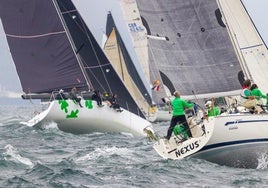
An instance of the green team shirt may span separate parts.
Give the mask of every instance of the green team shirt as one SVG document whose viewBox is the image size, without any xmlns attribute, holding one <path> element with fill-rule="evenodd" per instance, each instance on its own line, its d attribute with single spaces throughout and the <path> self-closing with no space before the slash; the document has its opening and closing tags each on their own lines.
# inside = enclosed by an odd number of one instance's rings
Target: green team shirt
<svg viewBox="0 0 268 188">
<path fill-rule="evenodd" d="M 252 90 L 251 93 L 252 95 L 256 97 L 257 100 L 261 100 L 259 99 L 263 98 L 267 99 L 268 97 L 268 96 L 262 94 L 262 92 L 257 88 L 256 88 Z"/>
<path fill-rule="evenodd" d="M 219 108 L 215 107 L 213 108 L 208 110 L 208 116 L 217 116 L 221 113 L 220 112 Z"/>
<path fill-rule="evenodd" d="M 186 108 L 190 108 L 194 106 L 194 104 L 192 103 L 188 103 L 184 100 L 180 98 L 178 98 L 176 97 L 171 103 L 172 108 L 173 112 L 173 116 L 185 115 L 183 114 L 185 114 L 184 109 Z"/>
</svg>

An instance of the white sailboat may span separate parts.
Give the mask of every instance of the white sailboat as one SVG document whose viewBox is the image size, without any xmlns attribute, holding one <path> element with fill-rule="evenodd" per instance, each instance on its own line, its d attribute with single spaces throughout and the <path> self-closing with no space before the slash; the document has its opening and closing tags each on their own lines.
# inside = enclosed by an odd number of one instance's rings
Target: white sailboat
<svg viewBox="0 0 268 188">
<path fill-rule="evenodd" d="M 263 93 L 268 93 L 268 86 L 267 82 L 268 78 L 268 52 L 267 48 L 264 43 L 249 15 L 242 2 L 238 0 L 233 1 L 223 0 L 218 0 L 219 7 L 223 13 L 223 19 L 225 20 L 229 33 L 231 39 L 235 47 L 238 56 L 240 60 L 241 66 L 246 77 L 250 79 L 252 82 L 256 83 Z"/>
<path fill-rule="evenodd" d="M 244 9 L 240 0 L 225 0 L 213 1 L 209 0 L 199 1 L 185 1 L 179 0 L 170 2 L 152 1 L 143 1 L 137 0 L 138 5 L 142 15 L 151 31 L 154 35 L 163 36 L 169 40 L 161 42 L 150 41 L 155 49 L 158 56 L 157 60 L 164 59 L 166 63 L 162 63 L 162 70 L 167 77 L 169 77 L 174 86 L 184 94 L 183 98 L 201 99 L 221 96 L 223 97 L 239 95 L 242 81 L 244 77 L 249 78 L 261 86 L 265 82 L 257 76 L 254 76 L 258 67 L 262 67 L 265 73 L 267 62 L 267 50 L 264 46 L 254 27 Z M 213 131 L 208 139 L 204 137 L 199 138 L 207 142 L 203 148 L 194 153 L 187 156 L 204 159 L 218 164 L 246 168 L 256 168 L 259 164 L 258 157 L 263 154 L 267 156 L 268 149 L 267 145 L 268 139 L 268 114 L 253 114 L 243 111 L 238 112 L 234 110 L 238 104 L 230 103 L 225 112 L 215 117 L 209 117 L 202 120 L 198 119 L 190 126 L 202 125 L 208 130 Z M 160 154 L 167 145 L 163 145 L 160 147 L 155 147 L 155 145 L 165 141 L 163 137 L 154 142 L 154 148 Z M 179 151 L 180 145 L 174 145 L 175 136 L 170 139 L 173 144 L 170 145 L 168 151 Z M 179 73 L 173 78 L 171 68 Z M 257 63 L 258 65 L 249 69 L 250 63 Z M 175 159 L 172 156 L 161 157 Z M 239 19 L 241 27 L 237 24 Z M 263 80 L 268 76 L 264 75 Z M 196 95 L 191 97 L 191 93 Z M 169 56 L 166 55 L 168 50 Z M 250 33 L 246 33 L 247 29 Z"/>
<path fill-rule="evenodd" d="M 141 78 L 146 78 L 142 75 L 140 75 L 130 55 L 117 28 L 115 23 L 111 12 L 108 12 L 107 16 L 106 27 L 106 34 L 108 37 L 104 47 L 104 51 L 118 74 L 125 84 L 129 92 L 130 92 L 140 108 L 146 115 L 145 115 L 148 120 L 155 118 L 155 114 L 151 112 L 151 108 L 152 100 L 151 96 L 150 89 L 148 90 L 144 83 L 148 83 Z"/>
<path fill-rule="evenodd" d="M 172 118 L 168 108 L 168 105 L 164 103 L 161 99 L 170 96 L 170 92 L 167 88 L 163 83 L 162 78 L 158 70 L 157 64 L 152 60 L 153 57 L 149 55 L 150 54 L 150 46 L 148 46 L 148 37 L 155 38 L 152 36 L 148 35 L 147 28 L 143 25 L 143 21 L 139 10 L 137 6 L 136 0 L 120 0 L 120 4 L 124 20 L 127 26 L 128 31 L 131 37 L 132 42 L 133 46 L 143 70 L 146 79 L 151 85 L 152 91 L 152 95 L 153 103 L 149 120 L 153 122 L 162 121 L 168 121 Z M 157 41 L 160 38 L 155 37 Z M 157 87 L 160 89 L 152 89 Z M 153 84 L 157 82 L 159 84 Z"/>
<path fill-rule="evenodd" d="M 260 164 L 259 159 L 260 161 L 261 156 L 267 155 L 268 149 L 267 145 L 268 139 L 268 113 L 260 114 L 238 113 L 236 114 L 223 114 L 213 119 L 214 128 L 214 132 L 211 138 L 205 147 L 199 152 L 193 155 L 196 157 L 203 158 L 216 163 L 231 166 L 247 168 L 257 168 Z M 247 13 L 245 8 L 240 0 L 219 0 L 217 2 L 221 10 L 232 41 L 238 55 L 244 74 L 260 87 L 262 91 L 267 92 L 267 84 L 266 84 L 268 68 L 268 51 Z"/>
<path fill-rule="evenodd" d="M 24 98 L 29 99 L 37 99 L 46 100 L 49 104 L 48 108 L 42 112 L 38 114 L 32 119 L 23 123 L 29 126 L 41 126 L 49 122 L 55 122 L 60 130 L 77 134 L 95 132 L 126 132 L 131 133 L 136 136 L 145 136 L 143 129 L 150 125 L 122 81 L 105 55 L 73 4 L 71 0 L 55 0 L 45 1 L 39 0 L 17 1 L 0 1 L 0 15 L 10 49 L 23 90 L 25 93 Z M 102 92 L 117 93 L 119 96 L 117 102 L 124 111 L 118 112 L 111 108 L 104 102 L 102 107 L 98 106 L 96 102 L 91 98 L 93 89 Z M 68 94 L 75 85 L 81 96 L 82 108 L 73 100 L 68 98 Z"/>
</svg>

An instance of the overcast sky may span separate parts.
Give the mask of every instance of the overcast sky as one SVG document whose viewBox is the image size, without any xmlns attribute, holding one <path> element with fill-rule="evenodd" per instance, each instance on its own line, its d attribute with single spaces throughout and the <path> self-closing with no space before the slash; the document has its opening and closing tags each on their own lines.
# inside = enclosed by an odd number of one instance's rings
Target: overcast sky
<svg viewBox="0 0 268 188">
<path fill-rule="evenodd" d="M 127 32 L 126 31 L 126 27 L 122 20 L 119 4 L 119 0 L 89 0 L 87 1 L 92 2 L 92 6 L 88 6 L 88 10 L 92 15 L 92 24 L 89 26 L 99 43 L 101 43 L 102 33 L 105 29 L 106 15 L 108 11 L 112 11 L 114 17 L 116 22 L 122 29 L 123 33 L 123 37 L 129 41 Z M 15 93 L 22 93 L 20 84 L 11 55 L 10 56 L 9 50 L 3 30 L 1 22 L 0 23 L 0 96 L 7 95 L 11 96 Z M 266 20 L 268 17 L 268 0 L 243 0 L 243 4 L 244 3 L 257 28 L 261 34 L 267 46 L 268 44 L 268 21 Z"/>
</svg>

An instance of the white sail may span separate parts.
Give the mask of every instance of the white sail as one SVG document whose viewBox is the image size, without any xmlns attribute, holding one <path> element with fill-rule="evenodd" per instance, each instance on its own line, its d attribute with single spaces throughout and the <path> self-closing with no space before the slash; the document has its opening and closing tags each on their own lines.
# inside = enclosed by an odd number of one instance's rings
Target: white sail
<svg viewBox="0 0 268 188">
<path fill-rule="evenodd" d="M 224 17 L 231 38 L 236 49 L 237 49 L 237 53 L 240 58 L 240 62 L 243 68 L 246 77 L 250 79 L 259 86 L 263 93 L 268 93 L 268 87 L 267 83 L 268 77 L 268 51 L 262 39 L 256 29 L 243 5 L 240 0 L 218 0 L 218 3 Z"/>
<path fill-rule="evenodd" d="M 134 82 L 127 69 L 127 68 L 119 43 L 118 44 L 116 33 L 114 27 L 108 38 L 104 46 L 104 51 L 117 73 L 125 84 L 127 88 L 136 102 L 143 112 L 144 112 L 148 115 L 149 110 L 150 106 L 144 98 L 142 94 L 137 87 Z"/>
<path fill-rule="evenodd" d="M 153 37 L 149 39 L 149 46 L 151 45 L 155 56 L 160 68 L 174 85 L 180 90 L 184 98 L 190 98 L 193 93 L 196 98 L 208 98 L 220 96 L 235 95 L 240 90 L 244 77 L 252 79 L 265 92 L 267 92 L 265 84 L 267 81 L 267 50 L 245 10 L 240 0 L 223 0 L 213 1 L 209 0 L 195 1 L 188 1 L 178 0 L 172 1 L 150 0 L 145 1 L 141 0 L 137 0 L 140 11 L 145 20 L 150 31 Z M 191 138 L 186 141 L 178 141 L 176 134 L 168 140 L 160 136 L 154 143 L 154 148 L 160 156 L 166 158 L 179 159 L 181 152 L 190 154 L 188 156 L 200 158 L 223 165 L 246 168 L 256 168 L 258 165 L 258 153 L 261 152 L 267 154 L 268 132 L 268 113 L 260 112 L 258 105 L 253 107 L 259 110 L 258 114 L 241 105 L 238 100 L 230 100 L 231 96 L 222 109 L 220 114 L 214 117 L 209 114 L 208 108 L 201 110 L 210 116 L 197 116 L 192 118 L 190 113 L 187 120 L 193 134 L 195 127 L 203 127 L 211 136 L 207 139 L 203 136 L 192 134 L 194 138 Z M 191 140 L 198 139 L 205 141 L 204 147 L 198 149 L 195 153 L 190 153 L 197 148 Z"/>
<path fill-rule="evenodd" d="M 120 3 L 123 15 L 124 20 L 127 26 L 128 32 L 130 33 L 133 44 L 140 63 L 144 72 L 146 78 L 147 78 L 148 82 L 150 82 L 149 64 L 148 53 L 148 47 L 147 32 L 145 27 L 143 26 L 141 18 L 139 11 L 137 7 L 136 0 L 120 0 Z"/>
</svg>

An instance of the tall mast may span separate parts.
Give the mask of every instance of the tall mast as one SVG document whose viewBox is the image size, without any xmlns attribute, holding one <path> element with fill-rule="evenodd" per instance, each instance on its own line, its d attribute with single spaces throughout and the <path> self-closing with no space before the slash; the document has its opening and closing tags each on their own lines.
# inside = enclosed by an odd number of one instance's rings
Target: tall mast
<svg viewBox="0 0 268 188">
<path fill-rule="evenodd" d="M 58 3 L 56 1 L 58 0 L 52 0 L 53 3 L 55 7 L 61 21 L 66 32 L 67 36 L 69 40 L 74 53 L 76 57 L 81 70 L 84 77 L 86 81 L 88 88 L 89 91 L 91 87 L 90 84 L 90 80 L 83 65 L 82 61 L 79 54 L 78 55 L 77 50 L 74 44 L 68 28 L 65 22 L 60 9 Z M 73 19 L 75 19 L 74 17 Z"/>
</svg>

